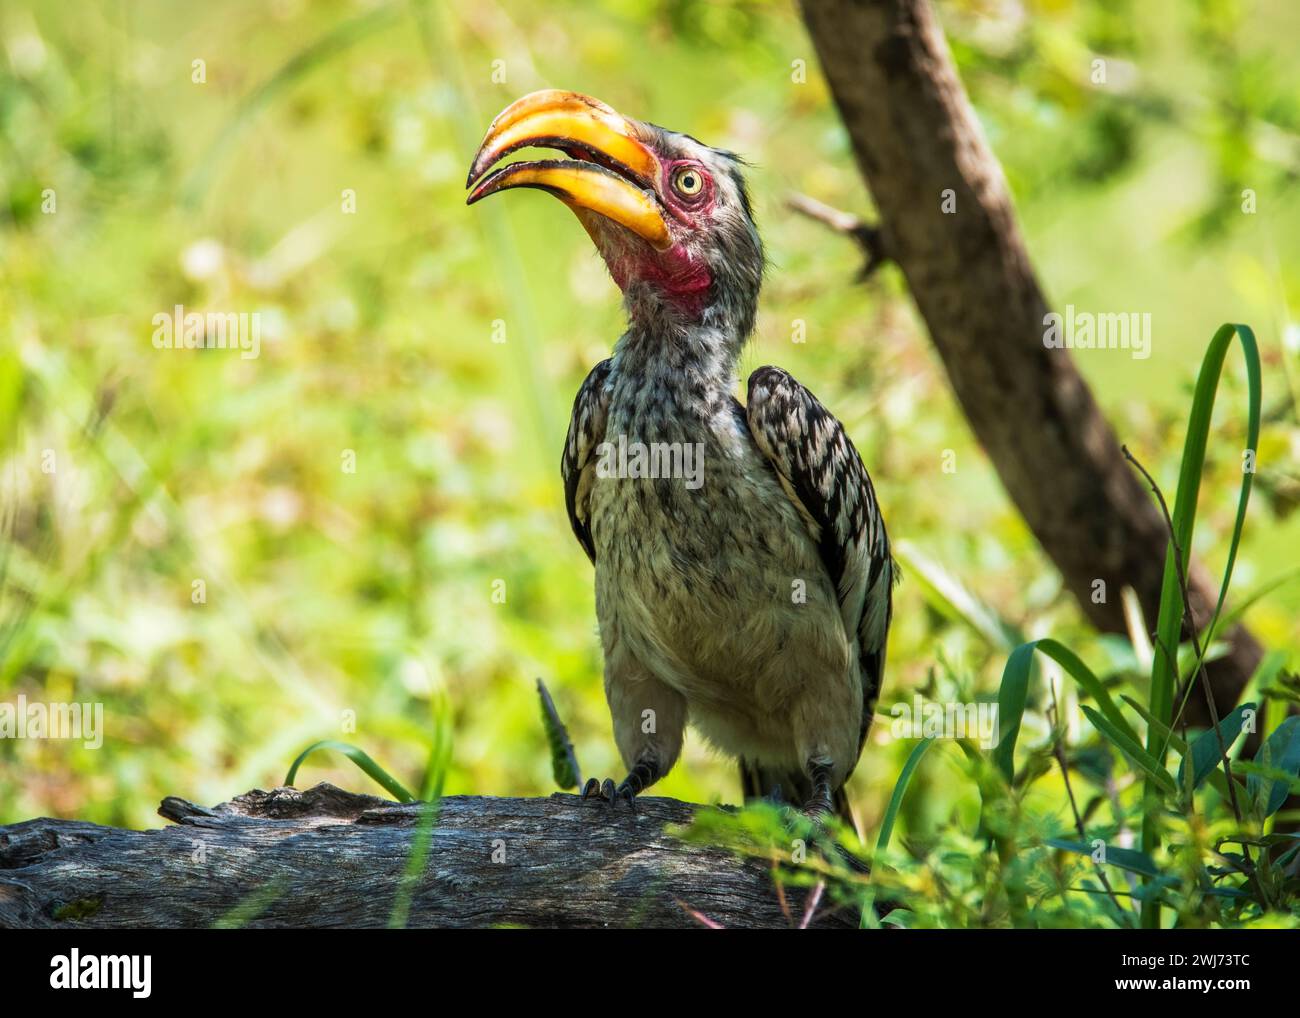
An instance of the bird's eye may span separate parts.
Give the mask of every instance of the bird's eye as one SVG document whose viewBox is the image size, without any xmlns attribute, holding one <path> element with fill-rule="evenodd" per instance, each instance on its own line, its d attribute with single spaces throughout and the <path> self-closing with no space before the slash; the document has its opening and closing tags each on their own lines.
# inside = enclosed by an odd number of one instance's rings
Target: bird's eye
<svg viewBox="0 0 1300 1018">
<path fill-rule="evenodd" d="M 703 190 L 704 182 L 702 172 L 690 166 L 679 170 L 673 175 L 672 186 L 677 193 L 685 197 L 695 197 Z"/>
</svg>

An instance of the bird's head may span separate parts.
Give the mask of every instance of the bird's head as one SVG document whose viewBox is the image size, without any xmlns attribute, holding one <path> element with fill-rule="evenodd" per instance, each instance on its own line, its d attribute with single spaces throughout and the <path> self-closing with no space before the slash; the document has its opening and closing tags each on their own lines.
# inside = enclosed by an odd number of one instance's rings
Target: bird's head
<svg viewBox="0 0 1300 1018">
<path fill-rule="evenodd" d="M 546 90 L 527 95 L 506 108 L 493 121 L 473 161 L 467 181 L 469 205 L 500 191 L 524 187 L 547 191 L 571 208 L 584 226 L 623 293 L 633 322 L 703 325 L 733 333 L 741 343 L 752 327 L 763 270 L 763 253 L 737 156 L 708 147 L 688 136 L 626 118 L 594 98 L 568 91 Z M 527 146 L 559 150 L 566 158 L 519 161 L 488 172 L 499 160 Z"/>
</svg>

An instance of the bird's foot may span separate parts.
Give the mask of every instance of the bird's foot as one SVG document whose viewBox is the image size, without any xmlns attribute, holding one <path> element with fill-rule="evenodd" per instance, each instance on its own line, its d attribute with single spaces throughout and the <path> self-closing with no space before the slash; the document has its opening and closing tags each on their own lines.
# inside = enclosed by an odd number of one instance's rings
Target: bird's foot
<svg viewBox="0 0 1300 1018">
<path fill-rule="evenodd" d="M 816 793 L 801 807 L 801 814 L 819 826 L 823 826 L 826 819 L 834 814 L 834 805 L 829 794 Z"/>
<path fill-rule="evenodd" d="M 606 778 L 603 782 L 599 779 L 593 777 L 587 781 L 581 793 L 581 798 L 586 799 L 594 798 L 602 800 L 615 807 L 621 801 L 625 802 L 630 809 L 635 809 L 635 795 L 627 781 L 616 787 L 612 779 Z"/>
<path fill-rule="evenodd" d="M 808 772 L 811 779 L 812 793 L 802 807 L 803 814 L 819 827 L 824 827 L 824 820 L 835 813 L 835 809 L 830 776 L 831 768 L 829 764 L 820 760 L 811 760 L 808 765 Z"/>
</svg>

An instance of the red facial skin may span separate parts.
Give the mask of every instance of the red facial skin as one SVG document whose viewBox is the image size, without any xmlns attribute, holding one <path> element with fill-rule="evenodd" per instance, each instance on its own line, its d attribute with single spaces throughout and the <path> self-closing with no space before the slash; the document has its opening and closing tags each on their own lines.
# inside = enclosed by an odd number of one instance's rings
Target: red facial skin
<svg viewBox="0 0 1300 1018">
<path fill-rule="evenodd" d="M 642 257 L 621 260 L 609 266 L 611 274 L 622 291 L 634 281 L 647 282 L 659 290 L 684 314 L 693 319 L 698 319 L 707 305 L 712 277 L 707 265 L 691 258 L 683 241 L 678 240 L 663 253 L 646 247 Z M 663 164 L 658 190 L 662 207 L 679 224 L 689 230 L 705 229 L 716 199 L 712 177 L 702 165 L 692 160 L 677 160 Z M 680 195 L 673 187 L 673 177 L 686 168 L 694 170 L 704 184 L 699 193 L 689 196 Z"/>
</svg>

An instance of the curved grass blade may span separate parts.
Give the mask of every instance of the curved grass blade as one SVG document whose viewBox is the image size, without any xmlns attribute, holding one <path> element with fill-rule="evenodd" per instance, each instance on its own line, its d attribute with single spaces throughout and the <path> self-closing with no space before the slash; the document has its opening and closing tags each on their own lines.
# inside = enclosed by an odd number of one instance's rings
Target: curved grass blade
<svg viewBox="0 0 1300 1018">
<path fill-rule="evenodd" d="M 1101 682 L 1075 653 L 1055 639 L 1045 638 L 1022 644 L 1013 651 L 1006 665 L 999 691 L 999 723 L 1003 734 L 994 752 L 994 760 L 1010 784 L 1015 764 L 1013 757 L 1025 706 L 1033 652 L 1037 650 L 1058 663 L 1087 696 L 1091 697 L 1114 728 L 1134 744 L 1140 744 L 1138 736 Z"/>
<path fill-rule="evenodd" d="M 421 788 L 420 817 L 411 841 L 411 846 L 395 896 L 388 923 L 389 928 L 406 929 L 415 891 L 424 872 L 432 849 L 433 832 L 440 816 L 441 800 L 452 748 L 452 732 L 451 711 L 445 695 L 440 693 L 430 698 L 433 733 Z"/>
<path fill-rule="evenodd" d="M 1014 773 L 1014 752 L 1026 704 L 1028 686 L 1035 644 L 1028 642 L 1015 648 L 1008 659 L 999 688 L 998 701 L 998 722 L 1003 734 L 993 752 L 993 761 L 1002 774 L 1008 785 L 1012 784 Z"/>
<path fill-rule="evenodd" d="M 912 776 L 925 754 L 934 743 L 934 737 L 925 737 L 915 746 L 907 758 L 894 787 L 880 826 L 873 861 L 882 857 L 890 842 L 894 825 Z M 861 915 L 860 927 L 865 928 L 874 920 L 874 903 L 875 895 L 874 888 L 869 890 Z"/>
<path fill-rule="evenodd" d="M 1173 693 L 1178 663 L 1170 658 L 1171 649 L 1177 647 L 1185 613 L 1174 545 L 1190 554 L 1212 412 L 1225 358 L 1234 337 L 1239 340 L 1246 366 L 1248 396 L 1247 451 L 1253 458 L 1258 448 L 1262 404 L 1260 356 L 1254 334 L 1248 326 L 1229 323 L 1218 328 L 1210 343 L 1197 378 L 1172 515 L 1173 531 L 1166 558 L 1156 630 L 1157 635 L 1149 704 L 1152 715 L 1168 727 L 1172 724 Z M 1140 846 L 1146 854 L 1154 853 L 1159 837 L 1160 816 L 1156 804 L 1161 782 L 1154 774 L 1164 774 L 1165 741 L 1153 725 L 1147 732 L 1147 748 L 1158 768 L 1148 780 Z M 1230 582 L 1244 524 L 1254 473 L 1243 468 L 1236 515 L 1218 599 L 1206 635 L 1205 647 L 1211 645 Z M 1145 901 L 1142 912 L 1142 927 L 1152 929 L 1160 927 L 1160 905 L 1153 899 Z"/>
<path fill-rule="evenodd" d="M 1233 337 L 1239 338 L 1246 366 L 1248 394 L 1247 452 L 1254 457 L 1258 447 L 1262 400 L 1258 346 L 1252 330 L 1245 325 L 1225 324 L 1215 333 L 1205 356 L 1197 381 L 1172 512 L 1174 539 L 1180 548 L 1190 553 L 1212 413 L 1224 361 Z M 1157 655 L 1152 677 L 1152 714 L 1169 722 L 1176 663 L 1168 659 L 1167 648 L 1178 646 L 1183 616 L 1181 588 L 1172 545 L 1168 548 L 1157 628 Z M 1219 594 L 1204 645 L 1208 647 L 1212 641 L 1233 572 L 1255 472 L 1243 469 L 1235 519 Z M 1147 749 L 1159 750 L 1153 742 Z"/>
<path fill-rule="evenodd" d="M 911 778 L 925 754 L 934 743 L 933 736 L 922 739 L 912 750 L 902 769 L 893 789 L 890 800 L 885 811 L 877 838 L 876 855 L 880 855 L 886 850 L 891 839 L 893 828 Z"/>
<path fill-rule="evenodd" d="M 1177 787 L 1173 778 L 1141 745 L 1114 726 L 1110 721 L 1095 710 L 1086 706 L 1080 706 L 1086 716 L 1098 731 L 1156 783 L 1160 790 L 1166 793 L 1176 793 Z"/>
<path fill-rule="evenodd" d="M 1126 695 L 1121 698 L 1144 718 L 1148 724 L 1157 728 L 1162 736 L 1167 738 L 1169 746 L 1181 756 L 1186 756 L 1188 749 L 1187 743 L 1176 733 L 1164 726 L 1150 714 L 1148 710 L 1134 699 Z M 1215 769 L 1207 776 L 1211 786 L 1225 799 L 1229 798 L 1226 776 Z M 1239 780 L 1237 781 L 1238 793 L 1245 795 L 1245 789 Z"/>
<path fill-rule="evenodd" d="M 367 754 L 359 748 L 337 740 L 321 740 L 305 748 L 292 763 L 284 782 L 286 786 L 292 786 L 300 766 L 312 753 L 323 750 L 333 750 L 341 753 L 354 762 L 359 768 L 401 802 L 412 802 L 415 797 Z"/>
</svg>

